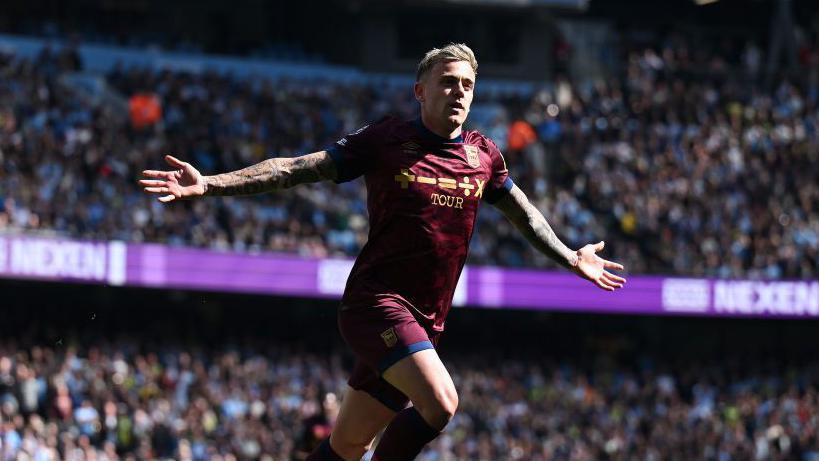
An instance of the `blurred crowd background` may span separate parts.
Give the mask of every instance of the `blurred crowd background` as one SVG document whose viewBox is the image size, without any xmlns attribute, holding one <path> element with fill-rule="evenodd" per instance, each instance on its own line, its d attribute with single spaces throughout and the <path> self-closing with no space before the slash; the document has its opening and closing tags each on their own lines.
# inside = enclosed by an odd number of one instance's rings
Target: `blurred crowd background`
<svg viewBox="0 0 819 461">
<path fill-rule="evenodd" d="M 21 348 L 13 342 L 4 342 L 0 354 L 0 397 L 2 417 L 0 452 L 4 460 L 117 460 L 121 459 L 234 460 L 301 460 L 329 431 L 345 386 L 346 375 L 338 351 L 318 355 L 300 352 L 294 345 L 232 348 L 221 346 L 193 350 L 164 342 L 144 353 L 137 342 L 123 340 L 89 345 L 88 349 L 48 347 Z M 602 365 L 592 369 L 534 359 L 489 359 L 454 355 L 446 361 L 463 404 L 444 434 L 428 448 L 420 460 L 563 460 L 772 459 L 819 459 L 819 369 L 817 365 L 789 370 L 772 362 L 750 368 L 729 369 L 721 362 L 699 363 L 697 369 L 659 369 L 649 362 L 636 369 Z"/>
<path fill-rule="evenodd" d="M 813 43 L 802 51 L 801 76 L 766 82 L 761 73 L 762 51 L 750 44 L 738 48 L 736 56 L 719 49 L 701 50 L 677 35 L 655 48 L 628 49 L 622 74 L 607 80 L 576 81 L 562 76 L 527 95 L 477 89 L 473 121 L 468 126 L 492 136 L 504 153 L 512 176 L 571 248 L 605 239 L 611 242 L 606 255 L 624 263 L 630 272 L 775 279 L 816 277 L 819 260 L 819 105 L 819 48 Z M 188 73 L 117 66 L 105 76 L 107 83 L 129 101 L 130 117 L 117 116 L 109 105 L 94 104 L 60 84 L 62 75 L 83 65 L 71 48 L 57 51 L 46 48 L 35 61 L 3 55 L 0 88 L 0 150 L 2 158 L 0 229 L 16 231 L 38 231 L 87 239 L 159 242 L 240 251 L 287 251 L 309 256 L 355 256 L 367 239 L 366 196 L 362 180 L 340 186 L 322 184 L 255 198 L 214 199 L 163 206 L 144 197 L 134 181 L 143 169 L 164 168 L 161 155 L 172 152 L 208 174 L 238 169 L 272 156 L 294 156 L 328 148 L 337 138 L 387 114 L 413 119 L 418 111 L 410 89 L 387 84 L 238 78 L 214 73 Z M 555 265 L 536 252 L 492 207 L 483 207 L 470 251 L 470 264 L 547 267 Z"/>
<path fill-rule="evenodd" d="M 16 310 L 0 328 L 0 460 L 301 460 L 332 429 L 353 358 L 334 329 L 335 313 L 331 303 L 276 301 L 272 310 L 267 298 L 241 296 L 100 290 L 96 298 L 112 298 L 69 308 L 82 288 L 39 288 L 34 283 L 19 290 L 26 296 L 12 303 Z M 439 350 L 459 392 L 459 410 L 443 435 L 422 453 L 420 461 L 571 460 L 819 460 L 819 366 L 812 348 L 813 328 L 797 320 L 780 322 L 691 319 L 638 319 L 608 316 L 592 317 L 460 309 L 451 316 Z M 47 326 L 31 320 L 42 316 L 52 320 Z M 685 349 L 679 345 L 693 337 L 698 339 Z M 42 303 L 57 294 L 65 300 Z"/>
</svg>

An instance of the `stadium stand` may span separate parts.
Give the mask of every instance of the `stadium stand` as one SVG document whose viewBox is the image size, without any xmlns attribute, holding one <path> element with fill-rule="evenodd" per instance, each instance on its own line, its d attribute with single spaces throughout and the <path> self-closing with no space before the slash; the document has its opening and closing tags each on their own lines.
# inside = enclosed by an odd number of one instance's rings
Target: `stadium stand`
<svg viewBox="0 0 819 461">
<path fill-rule="evenodd" d="M 85 459 L 298 460 L 331 424 L 351 359 L 334 330 L 334 312 L 330 305 L 245 296 L 192 294 L 182 296 L 151 291 L 100 289 L 86 305 L 74 306 L 72 297 L 90 293 L 85 287 L 39 287 L 34 284 L 17 288 L 23 296 L 10 304 L 16 308 L 0 328 L 0 458 L 5 459 Z M 453 315 L 440 350 L 461 395 L 459 411 L 444 436 L 429 447 L 419 460 L 544 460 L 701 459 L 816 460 L 819 455 L 818 363 L 812 353 L 812 327 L 802 322 L 732 322 L 697 319 L 637 320 L 613 317 L 539 316 L 535 313 L 460 311 Z M 679 345 L 696 338 L 687 349 Z M 47 324 L 33 319 L 50 318 Z"/>
<path fill-rule="evenodd" d="M 815 172 L 818 139 L 816 79 L 781 80 L 769 88 L 760 80 L 752 47 L 732 60 L 744 64 L 737 72 L 713 55 L 691 56 L 684 45 L 655 52 L 651 48 L 630 53 L 622 78 L 609 81 L 576 82 L 563 79 L 529 96 L 498 93 L 478 97 L 475 126 L 490 134 L 504 151 L 513 176 L 572 247 L 610 235 L 619 243 L 610 249 L 612 259 L 623 261 L 631 272 L 750 278 L 814 278 L 819 258 L 819 188 Z M 84 238 L 163 242 L 225 249 L 289 251 L 311 256 L 356 255 L 367 236 L 364 187 L 358 183 L 339 186 L 322 185 L 254 199 L 210 200 L 168 208 L 149 202 L 130 184 L 142 169 L 157 166 L 162 153 L 174 152 L 209 173 L 237 169 L 271 155 L 291 156 L 326 148 L 344 134 L 387 113 L 413 118 L 416 105 L 409 91 L 379 91 L 377 84 L 235 78 L 207 72 L 201 74 L 116 67 L 107 76 L 107 84 L 126 99 L 145 92 L 156 95 L 161 103 L 161 122 L 142 128 L 133 127 L 108 104 L 93 104 L 61 83 L 60 76 L 79 68 L 78 56 L 45 49 L 36 60 L 3 57 L 1 146 L 5 173 L 0 220 L 5 231 L 39 231 Z M 471 249 L 470 264 L 549 267 L 549 261 L 535 253 L 497 212 L 483 210 Z M 817 75 L 817 60 L 805 60 L 805 76 Z"/>
</svg>

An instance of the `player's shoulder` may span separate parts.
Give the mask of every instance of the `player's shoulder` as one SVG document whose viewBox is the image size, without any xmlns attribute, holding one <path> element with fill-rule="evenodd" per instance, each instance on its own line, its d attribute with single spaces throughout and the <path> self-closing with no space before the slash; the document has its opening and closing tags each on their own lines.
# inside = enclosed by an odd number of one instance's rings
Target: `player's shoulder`
<svg viewBox="0 0 819 461">
<path fill-rule="evenodd" d="M 358 129 L 354 134 L 360 134 L 375 135 L 385 139 L 385 140 L 391 137 L 404 135 L 409 129 L 409 122 L 406 121 L 391 115 L 386 115 L 377 120 Z"/>
<path fill-rule="evenodd" d="M 489 153 L 490 155 L 495 152 L 499 152 L 498 147 L 492 139 L 477 130 L 463 130 L 462 135 L 464 144 L 476 146 Z"/>
</svg>

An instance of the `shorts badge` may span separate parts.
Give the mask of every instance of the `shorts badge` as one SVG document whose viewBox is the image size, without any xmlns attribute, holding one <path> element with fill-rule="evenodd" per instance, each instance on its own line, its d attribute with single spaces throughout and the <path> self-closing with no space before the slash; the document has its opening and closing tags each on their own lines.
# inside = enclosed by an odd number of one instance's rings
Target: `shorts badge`
<svg viewBox="0 0 819 461">
<path fill-rule="evenodd" d="M 388 348 L 392 347 L 396 344 L 398 339 L 393 326 L 383 332 L 382 331 L 381 336 L 385 343 Z"/>
<path fill-rule="evenodd" d="M 465 145 L 464 147 L 467 157 L 467 162 L 470 166 L 474 168 L 479 168 L 480 164 L 478 149 L 476 146 L 469 145 Z"/>
</svg>

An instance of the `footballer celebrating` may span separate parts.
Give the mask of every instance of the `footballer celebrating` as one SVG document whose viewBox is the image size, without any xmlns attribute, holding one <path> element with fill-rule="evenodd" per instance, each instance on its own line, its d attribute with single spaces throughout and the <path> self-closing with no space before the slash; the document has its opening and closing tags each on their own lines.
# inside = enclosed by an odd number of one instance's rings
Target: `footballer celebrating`
<svg viewBox="0 0 819 461">
<path fill-rule="evenodd" d="M 428 51 L 418 66 L 414 94 L 420 105 L 420 119 L 406 121 L 388 117 L 346 136 L 326 150 L 294 158 L 272 158 L 242 170 L 204 177 L 192 165 L 166 155 L 172 171 L 145 170 L 140 184 L 163 203 L 193 197 L 255 194 L 289 188 L 301 184 L 329 180 L 339 183 L 365 176 L 370 224 L 369 239 L 356 260 L 345 289 L 338 315 L 339 330 L 357 358 L 333 433 L 307 459 L 311 461 L 358 461 L 370 449 L 377 434 L 386 427 L 372 457 L 373 461 L 402 461 L 415 459 L 425 445 L 438 436 L 456 412 L 459 400 L 453 381 L 435 349 L 444 327 L 459 276 L 465 262 L 479 204 L 483 200 L 497 207 L 536 249 L 600 288 L 611 291 L 622 287 L 626 280 L 608 270 L 624 268 L 595 254 L 603 248 L 603 241 L 572 251 L 559 240 L 545 219 L 510 178 L 502 155 L 492 141 L 477 131 L 462 130 L 469 113 L 476 82 L 477 62 L 472 50 L 464 44 L 451 44 Z"/>
</svg>

